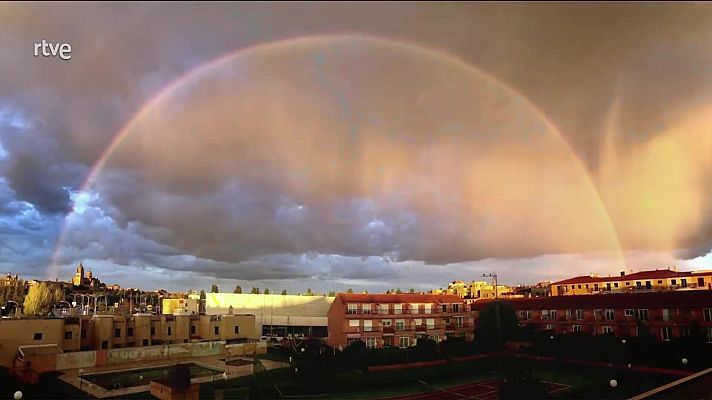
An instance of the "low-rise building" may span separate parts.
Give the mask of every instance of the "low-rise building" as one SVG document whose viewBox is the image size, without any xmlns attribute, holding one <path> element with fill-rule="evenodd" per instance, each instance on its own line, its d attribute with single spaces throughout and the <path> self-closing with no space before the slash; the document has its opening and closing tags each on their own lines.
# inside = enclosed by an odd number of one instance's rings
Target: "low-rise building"
<svg viewBox="0 0 712 400">
<path fill-rule="evenodd" d="M 331 347 L 345 347 L 355 341 L 364 341 L 368 347 L 375 348 L 393 346 L 404 347 L 415 346 L 418 338 L 428 338 L 439 341 L 452 337 L 466 337 L 469 341 L 474 338 L 473 321 L 463 299 L 456 295 L 414 294 L 358 294 L 338 293 L 327 314 L 329 330 L 327 342 Z"/>
<path fill-rule="evenodd" d="M 627 274 L 623 271 L 619 276 L 609 276 L 603 277 L 595 275 L 580 276 L 559 281 L 552 284 L 554 295 L 573 295 L 607 293 L 643 292 L 648 291 L 689 290 L 695 289 L 700 290 L 712 290 L 712 271 L 677 271 L 673 269 L 655 269 Z"/>
<path fill-rule="evenodd" d="M 246 313 L 255 315 L 255 330 L 262 335 L 287 337 L 291 335 L 310 337 L 327 337 L 327 313 L 335 297 L 323 296 L 308 296 L 268 294 L 206 293 L 206 315 L 219 315 L 231 313 Z"/>
<path fill-rule="evenodd" d="M 194 315 L 180 314 L 174 315 L 140 314 L 128 315 L 96 314 L 55 318 L 0 318 L 0 366 L 10 367 L 21 346 L 45 345 L 55 344 L 64 352 L 88 350 L 107 350 L 119 348 L 214 341 L 221 340 L 229 343 L 258 338 L 255 328 L 254 315 L 237 314 L 229 315 Z"/>
<path fill-rule="evenodd" d="M 701 328 L 708 342 L 712 343 L 712 296 L 709 291 L 681 291 L 562 296 L 531 298 L 516 298 L 504 300 L 514 307 L 521 325 L 531 326 L 536 330 L 545 330 L 554 333 L 572 333 L 581 332 L 593 334 L 613 334 L 621 337 L 638 336 L 641 328 L 647 329 L 656 339 L 665 341 L 675 338 L 689 336 L 692 329 Z M 477 321 L 480 312 L 493 301 L 486 300 L 476 302 L 470 305 L 474 319 Z"/>
</svg>

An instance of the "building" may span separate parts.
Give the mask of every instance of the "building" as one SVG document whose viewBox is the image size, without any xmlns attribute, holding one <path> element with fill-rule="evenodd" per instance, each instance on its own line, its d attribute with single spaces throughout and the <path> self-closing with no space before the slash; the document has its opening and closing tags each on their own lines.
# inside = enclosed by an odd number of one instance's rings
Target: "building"
<svg viewBox="0 0 712 400">
<path fill-rule="evenodd" d="M 552 284 L 554 295 L 573 295 L 607 293 L 617 293 L 651 291 L 662 291 L 686 289 L 703 289 L 712 290 L 712 271 L 680 272 L 669 269 L 659 270 L 641 271 L 627 275 L 622 271 L 619 276 L 600 277 L 595 275 L 575 277 L 556 282 Z"/>
<path fill-rule="evenodd" d="M 206 315 L 226 314 L 232 311 L 236 313 L 247 313 L 255 315 L 255 329 L 263 335 L 286 337 L 292 335 L 310 337 L 327 337 L 327 313 L 335 297 L 321 296 L 308 296 L 267 294 L 206 293 Z"/>
<path fill-rule="evenodd" d="M 533 285 L 520 285 L 514 288 L 513 289 L 513 297 L 544 297 L 551 296 L 551 281 L 542 281 L 544 282 L 539 282 Z"/>
<path fill-rule="evenodd" d="M 468 284 L 463 281 L 457 280 L 449 283 L 447 289 L 437 289 L 430 292 L 434 294 L 450 294 L 459 296 L 465 299 L 496 298 L 494 297 L 508 297 L 514 295 L 514 290 L 506 285 L 497 285 L 496 289 L 494 285 L 484 281 L 472 281 Z"/>
<path fill-rule="evenodd" d="M 163 298 L 161 306 L 161 314 L 181 314 L 196 315 L 200 314 L 199 303 L 199 299 L 183 298 Z"/>
<path fill-rule="evenodd" d="M 355 341 L 364 341 L 368 347 L 375 348 L 393 346 L 404 347 L 415 346 L 418 338 L 429 338 L 439 341 L 452 337 L 466 337 L 469 341 L 474 338 L 473 323 L 464 301 L 459 295 L 417 294 L 358 294 L 338 293 L 328 312 L 328 344 L 333 347 L 345 347 Z"/>
<path fill-rule="evenodd" d="M 214 341 L 238 342 L 257 338 L 253 315 L 173 315 L 142 314 L 124 315 L 97 314 L 55 318 L 0 318 L 0 366 L 11 367 L 21 347 L 30 347 L 40 345 L 54 345 L 62 352 L 69 352 L 93 350 L 103 350 L 172 344 Z"/>
<path fill-rule="evenodd" d="M 677 291 L 629 293 L 542 297 L 536 298 L 516 298 L 504 300 L 514 307 L 521 325 L 530 326 L 539 331 L 543 330 L 561 334 L 581 332 L 593 334 L 611 334 L 622 337 L 637 336 L 641 327 L 645 327 L 659 340 L 669 340 L 690 335 L 692 329 L 697 325 L 703 330 L 708 342 L 712 343 L 712 296 L 708 290 Z M 475 322 L 479 314 L 491 301 L 478 301 L 470 306 Z"/>
<path fill-rule="evenodd" d="M 81 261 L 76 270 L 76 272 L 71 281 L 72 285 L 76 288 L 83 288 L 87 289 L 94 290 L 104 289 L 105 287 L 99 280 L 98 278 L 94 278 L 91 271 L 86 272 L 86 276 L 82 262 Z"/>
</svg>

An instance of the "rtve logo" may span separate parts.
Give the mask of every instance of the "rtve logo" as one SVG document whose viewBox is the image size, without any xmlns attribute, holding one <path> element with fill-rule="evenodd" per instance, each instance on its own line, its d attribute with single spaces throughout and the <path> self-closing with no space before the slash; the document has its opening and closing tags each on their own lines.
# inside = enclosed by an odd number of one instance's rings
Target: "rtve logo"
<svg viewBox="0 0 712 400">
<path fill-rule="evenodd" d="M 67 60 L 71 59 L 71 45 L 67 43 L 58 43 L 56 44 L 48 43 L 45 39 L 40 42 L 34 43 L 34 56 L 38 57 L 40 54 L 45 57 L 58 57 L 63 60 Z"/>
</svg>

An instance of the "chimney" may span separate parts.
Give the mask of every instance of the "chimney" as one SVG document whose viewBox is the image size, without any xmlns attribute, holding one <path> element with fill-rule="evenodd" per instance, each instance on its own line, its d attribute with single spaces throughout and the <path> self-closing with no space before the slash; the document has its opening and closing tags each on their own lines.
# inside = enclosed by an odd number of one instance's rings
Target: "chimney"
<svg viewBox="0 0 712 400">
<path fill-rule="evenodd" d="M 621 271 L 620 274 L 621 277 L 625 276 L 625 271 Z"/>
</svg>

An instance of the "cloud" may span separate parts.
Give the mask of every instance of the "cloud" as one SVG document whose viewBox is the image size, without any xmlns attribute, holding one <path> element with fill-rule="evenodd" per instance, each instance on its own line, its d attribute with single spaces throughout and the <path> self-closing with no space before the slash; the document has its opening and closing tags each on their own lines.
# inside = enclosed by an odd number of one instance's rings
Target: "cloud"
<svg viewBox="0 0 712 400">
<path fill-rule="evenodd" d="M 61 5 L 8 3 L 0 6 L 0 210 L 2 266 L 34 276 L 49 264 L 54 243 L 65 223 L 69 226 L 60 254 L 61 271 L 69 273 L 75 260 L 95 260 L 111 278 L 126 270 L 125 284 L 174 272 L 173 285 L 244 278 L 266 283 L 294 278 L 294 285 L 311 285 L 322 280 L 338 285 L 426 285 L 440 278 L 479 273 L 479 268 L 501 268 L 521 280 L 536 279 L 538 269 L 555 272 L 588 271 L 586 254 L 616 250 L 619 237 L 628 258 L 642 251 L 650 264 L 707 254 L 712 246 L 709 136 L 711 7 L 703 3 L 648 5 L 634 4 L 337 4 L 90 4 L 78 8 Z M 528 100 L 449 63 L 409 51 L 357 41 L 246 58 L 187 86 L 147 116 L 112 158 L 83 206 L 72 202 L 86 175 L 117 132 L 159 89 L 201 63 L 240 48 L 287 38 L 337 33 L 357 33 L 400 40 L 447 52 L 489 73 Z M 43 39 L 72 43 L 72 62 L 31 57 L 32 42 Z M 543 111 L 567 141 L 562 143 L 527 101 Z M 586 262 L 566 258 L 545 264 L 537 259 L 579 253 Z M 594 264 L 615 271 L 622 261 Z"/>
</svg>

